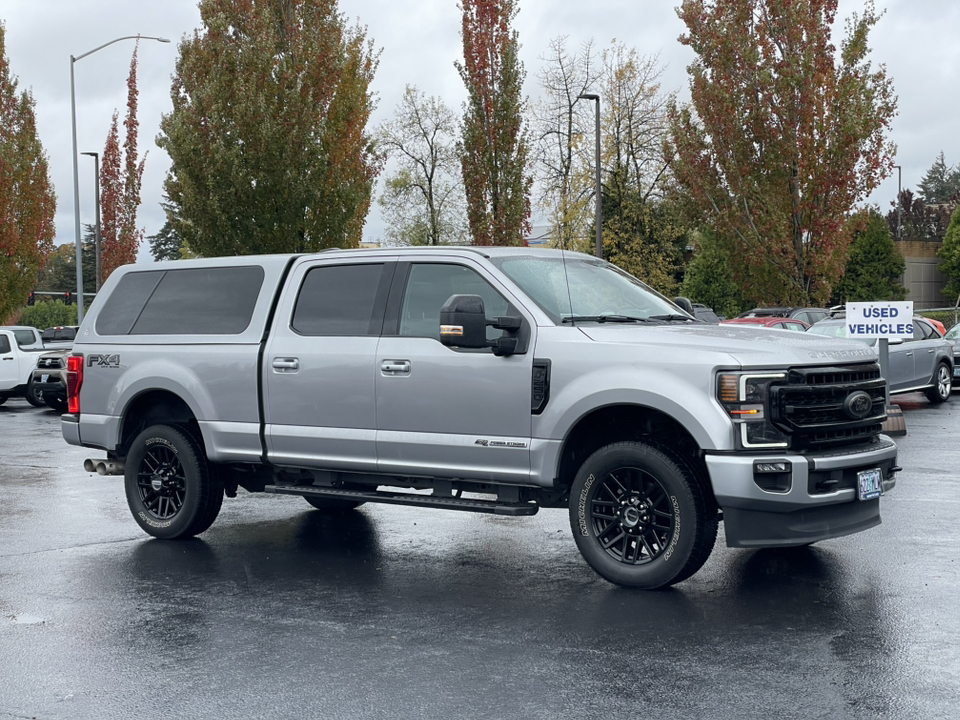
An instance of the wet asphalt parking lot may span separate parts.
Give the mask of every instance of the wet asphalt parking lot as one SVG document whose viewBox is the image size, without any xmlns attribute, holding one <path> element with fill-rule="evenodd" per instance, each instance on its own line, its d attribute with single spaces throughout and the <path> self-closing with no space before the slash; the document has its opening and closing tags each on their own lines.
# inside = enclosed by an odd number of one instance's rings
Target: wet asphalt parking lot
<svg viewBox="0 0 960 720">
<path fill-rule="evenodd" d="M 87 474 L 81 460 L 102 455 L 63 443 L 56 414 L 9 399 L 0 412 L 0 718 L 681 718 L 960 718 L 960 399 L 935 407 L 919 394 L 900 397 L 909 434 L 897 439 L 903 470 L 896 489 L 882 500 L 883 525 L 864 533 L 794 550 L 728 550 L 721 537 L 707 565 L 693 578 L 662 592 L 617 589 L 594 574 L 577 554 L 564 510 L 545 510 L 525 520 L 376 504 L 333 518 L 312 510 L 301 498 L 239 493 L 202 537 L 186 542 L 162 542 L 144 536 L 128 514 L 121 479 Z"/>
</svg>

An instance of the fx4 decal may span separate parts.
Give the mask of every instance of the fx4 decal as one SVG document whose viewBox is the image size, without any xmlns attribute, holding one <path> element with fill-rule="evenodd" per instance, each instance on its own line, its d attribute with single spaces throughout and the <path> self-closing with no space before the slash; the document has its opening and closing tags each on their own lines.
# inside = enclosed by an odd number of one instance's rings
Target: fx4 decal
<svg viewBox="0 0 960 720">
<path fill-rule="evenodd" d="M 111 355 L 89 355 L 87 358 L 87 366 L 91 367 L 95 366 L 99 368 L 120 368 L 120 359 L 119 354 L 113 354 Z"/>
</svg>

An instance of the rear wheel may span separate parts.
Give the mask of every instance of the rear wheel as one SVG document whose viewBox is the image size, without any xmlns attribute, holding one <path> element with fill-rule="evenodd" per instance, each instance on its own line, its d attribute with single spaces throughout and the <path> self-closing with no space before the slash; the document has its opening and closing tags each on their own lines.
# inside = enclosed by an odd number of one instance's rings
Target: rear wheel
<svg viewBox="0 0 960 720">
<path fill-rule="evenodd" d="M 644 589 L 654 589 L 674 584 L 691 576 L 706 562 L 715 543 L 718 525 L 717 514 L 692 472 L 658 448 L 639 442 L 621 442 L 602 447 L 583 463 L 571 487 L 569 512 L 572 530 L 581 555 L 598 574 L 616 584 Z"/>
<path fill-rule="evenodd" d="M 135 519 L 142 529 L 152 536 L 164 539 L 186 538 L 202 533 L 212 525 L 220 510 L 223 498 L 223 485 L 217 473 L 211 472 L 200 443 L 183 428 L 166 425 L 156 425 L 146 429 L 135 438 L 126 459 L 125 470 L 125 487 L 128 504 Z"/>
<path fill-rule="evenodd" d="M 952 385 L 952 378 L 950 369 L 946 363 L 939 363 L 933 377 L 934 384 L 925 391 L 929 400 L 934 403 L 941 403 L 947 401 L 951 395 Z"/>
</svg>

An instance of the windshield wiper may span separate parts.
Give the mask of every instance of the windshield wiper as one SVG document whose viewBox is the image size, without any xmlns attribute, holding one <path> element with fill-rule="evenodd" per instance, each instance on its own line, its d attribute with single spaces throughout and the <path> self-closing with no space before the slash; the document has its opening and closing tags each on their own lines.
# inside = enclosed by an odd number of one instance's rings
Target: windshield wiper
<svg viewBox="0 0 960 720">
<path fill-rule="evenodd" d="M 591 322 L 606 323 L 604 322 L 619 323 L 652 322 L 647 318 L 614 314 L 609 315 L 575 316 L 569 316 L 562 319 L 561 323 Z"/>
<path fill-rule="evenodd" d="M 649 318 L 653 320 L 670 321 L 698 322 L 696 320 L 686 315 L 674 314 L 664 314 L 662 315 L 654 315 Z"/>
</svg>

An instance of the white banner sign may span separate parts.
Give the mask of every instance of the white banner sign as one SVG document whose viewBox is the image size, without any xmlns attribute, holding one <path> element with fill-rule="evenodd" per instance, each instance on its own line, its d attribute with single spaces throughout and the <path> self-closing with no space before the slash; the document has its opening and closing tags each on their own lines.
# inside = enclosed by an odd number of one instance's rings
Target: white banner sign
<svg viewBox="0 0 960 720">
<path fill-rule="evenodd" d="M 913 301 L 879 301 L 877 302 L 850 302 L 846 304 L 845 322 L 847 338 L 867 339 L 888 338 L 908 338 L 914 335 Z"/>
</svg>

